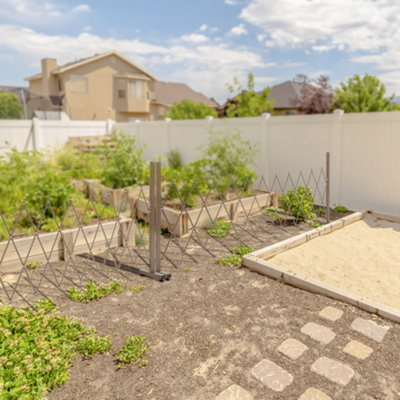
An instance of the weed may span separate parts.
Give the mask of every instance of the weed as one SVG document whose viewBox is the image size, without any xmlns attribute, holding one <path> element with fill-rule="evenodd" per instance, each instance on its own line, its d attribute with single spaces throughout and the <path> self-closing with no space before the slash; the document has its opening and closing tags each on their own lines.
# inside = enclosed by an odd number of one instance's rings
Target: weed
<svg viewBox="0 0 400 400">
<path fill-rule="evenodd" d="M 276 222 L 285 220 L 284 219 L 284 215 L 283 217 L 279 212 L 279 211 L 272 207 L 270 208 L 269 208 L 263 213 L 267 216 L 269 216 L 273 218 Z"/>
<path fill-rule="evenodd" d="M 35 269 L 39 266 L 43 264 L 43 262 L 39 261 L 35 261 L 37 262 L 30 262 L 26 264 L 26 268 L 31 269 Z"/>
<path fill-rule="evenodd" d="M 317 208 L 314 210 L 317 215 L 321 215 L 322 216 L 326 214 L 326 209 L 324 208 Z"/>
<path fill-rule="evenodd" d="M 312 227 L 317 228 L 323 225 L 317 220 L 312 220 L 309 222 Z"/>
<path fill-rule="evenodd" d="M 139 232 L 135 232 L 135 242 L 136 246 L 146 245 L 148 243 L 148 239 L 147 238 L 144 234 L 144 231 L 141 235 Z"/>
<path fill-rule="evenodd" d="M 339 205 L 337 206 L 335 206 L 334 211 L 338 213 L 347 213 L 349 211 L 345 206 Z"/>
<path fill-rule="evenodd" d="M 131 287 L 130 290 L 132 293 L 136 293 L 144 290 L 147 288 L 145 285 L 138 285 Z"/>
<path fill-rule="evenodd" d="M 0 399 L 14 400 L 25 399 L 37 400 L 45 398 L 47 392 L 64 383 L 68 380 L 68 369 L 72 364 L 71 360 L 76 353 L 78 345 L 87 335 L 93 335 L 93 330 L 89 330 L 81 323 L 70 319 L 66 316 L 61 316 L 56 312 L 54 303 L 43 299 L 35 304 L 36 311 L 29 309 L 23 309 L 17 310 L 10 306 L 0 307 L 0 319 L 1 323 L 0 332 Z"/>
<path fill-rule="evenodd" d="M 242 256 L 237 254 L 233 254 L 227 257 L 217 259 L 216 263 L 221 264 L 227 266 L 240 266 L 242 263 Z"/>
<path fill-rule="evenodd" d="M 232 250 L 232 253 L 243 256 L 244 255 L 248 254 L 254 251 L 254 250 L 252 247 L 241 244 Z"/>
<path fill-rule="evenodd" d="M 89 281 L 86 285 L 86 291 L 82 290 L 75 287 L 69 288 L 67 291 L 67 295 L 71 300 L 79 302 L 88 302 L 93 300 L 97 300 L 110 294 L 114 292 L 117 293 L 121 293 L 125 290 L 119 283 L 115 282 L 111 282 L 108 286 L 96 284 L 94 281 Z"/>
<path fill-rule="evenodd" d="M 207 232 L 211 237 L 218 238 L 223 238 L 227 236 L 232 226 L 231 222 L 224 220 L 219 220 L 210 226 L 206 227 Z"/>
<path fill-rule="evenodd" d="M 147 353 L 149 349 L 149 343 L 145 337 L 146 336 L 127 336 L 126 339 L 127 341 L 118 355 L 118 358 L 121 363 L 118 366 L 121 368 L 124 364 L 128 364 L 136 361 L 140 368 L 147 364 L 147 360 L 143 358 Z"/>
<path fill-rule="evenodd" d="M 95 336 L 94 334 L 90 334 L 85 336 L 78 341 L 76 348 L 78 351 L 86 357 L 93 357 L 97 353 L 103 353 L 111 348 L 111 342 L 108 337 L 109 336 L 103 337 Z"/>
<path fill-rule="evenodd" d="M 187 273 L 192 271 L 193 270 L 189 267 L 185 267 L 182 269 L 184 270 L 182 271 Z"/>
</svg>

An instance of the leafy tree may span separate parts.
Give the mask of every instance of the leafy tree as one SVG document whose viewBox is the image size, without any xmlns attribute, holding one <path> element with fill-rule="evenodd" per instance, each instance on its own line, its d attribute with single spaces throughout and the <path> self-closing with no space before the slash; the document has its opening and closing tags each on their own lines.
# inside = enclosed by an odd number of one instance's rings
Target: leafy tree
<svg viewBox="0 0 400 400">
<path fill-rule="evenodd" d="M 366 74 L 362 77 L 355 75 L 347 80 L 347 84 L 341 83 L 339 88 L 334 91 L 334 96 L 336 107 L 343 109 L 346 113 L 365 112 L 393 111 L 400 109 L 399 104 L 392 104 L 394 97 L 394 95 L 385 98 L 386 90 L 385 85 L 375 76 Z"/>
<path fill-rule="evenodd" d="M 231 118 L 236 117 L 252 117 L 259 116 L 266 112 L 271 112 L 274 107 L 274 100 L 267 100 L 271 89 L 267 86 L 261 93 L 254 90 L 254 74 L 249 72 L 248 79 L 247 90 L 244 90 L 236 77 L 234 79 L 233 85 L 227 84 L 228 88 L 231 93 L 238 92 L 233 98 L 228 99 L 224 107 L 220 109 L 219 116 Z"/>
<path fill-rule="evenodd" d="M 301 84 L 301 89 L 300 96 L 292 100 L 293 105 L 297 107 L 303 114 L 323 114 L 331 112 L 333 100 L 333 96 L 331 87 L 329 83 L 329 77 L 322 75 L 317 80 L 309 80 L 306 75 L 300 74 L 292 81 Z"/>
<path fill-rule="evenodd" d="M 0 119 L 20 119 L 22 115 L 23 111 L 23 107 L 20 103 L 18 98 L 15 94 L 6 92 L 0 92 Z"/>
<path fill-rule="evenodd" d="M 173 120 L 199 119 L 203 119 L 208 116 L 217 117 L 217 112 L 213 108 L 202 103 L 197 103 L 187 99 L 186 99 L 181 102 L 174 104 L 164 118 L 169 118 Z"/>
</svg>

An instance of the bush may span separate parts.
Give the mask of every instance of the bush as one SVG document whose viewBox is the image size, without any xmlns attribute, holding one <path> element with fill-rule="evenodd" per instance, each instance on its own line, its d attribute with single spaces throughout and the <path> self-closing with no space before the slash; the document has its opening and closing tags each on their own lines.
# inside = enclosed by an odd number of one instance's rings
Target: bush
<svg viewBox="0 0 400 400">
<path fill-rule="evenodd" d="M 143 182 L 145 170 L 145 163 L 142 157 L 143 149 L 136 148 L 136 142 L 134 137 L 127 137 L 121 132 L 114 132 L 109 143 L 105 142 L 96 152 L 101 159 L 101 169 L 102 183 L 107 186 L 113 188 L 123 188 L 140 184 Z"/>
<path fill-rule="evenodd" d="M 285 212 L 289 213 L 299 221 L 309 218 L 315 218 L 315 214 L 313 213 L 314 201 L 314 197 L 311 188 L 306 187 L 300 185 L 297 189 L 293 189 L 289 190 L 286 194 L 280 194 L 279 199 L 280 203 Z"/>
<path fill-rule="evenodd" d="M 146 336 L 126 336 L 127 341 L 118 355 L 118 359 L 122 362 L 118 365 L 121 367 L 124 365 L 122 363 L 128 364 L 136 361 L 140 368 L 147 364 L 147 360 L 143 358 L 149 350 L 149 343 L 145 337 Z"/>
</svg>

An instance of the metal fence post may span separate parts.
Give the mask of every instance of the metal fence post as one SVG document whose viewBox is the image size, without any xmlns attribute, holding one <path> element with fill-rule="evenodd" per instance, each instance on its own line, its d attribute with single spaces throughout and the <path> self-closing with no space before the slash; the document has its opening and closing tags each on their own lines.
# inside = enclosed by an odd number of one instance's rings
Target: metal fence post
<svg viewBox="0 0 400 400">
<path fill-rule="evenodd" d="M 150 272 L 156 273 L 161 271 L 161 162 L 151 162 L 150 165 L 150 223 L 149 232 L 150 236 L 149 240 L 150 250 Z"/>
<path fill-rule="evenodd" d="M 331 222 L 330 221 L 330 154 L 328 151 L 326 154 L 326 215 L 327 223 Z"/>
</svg>

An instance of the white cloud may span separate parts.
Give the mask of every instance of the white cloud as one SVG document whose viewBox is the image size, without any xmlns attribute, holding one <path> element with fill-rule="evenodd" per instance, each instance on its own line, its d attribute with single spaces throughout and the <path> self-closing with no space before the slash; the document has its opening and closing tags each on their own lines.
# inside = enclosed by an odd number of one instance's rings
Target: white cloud
<svg viewBox="0 0 400 400">
<path fill-rule="evenodd" d="M 347 49 L 349 51 L 376 51 L 395 39 L 393 35 L 400 32 L 400 2 L 395 0 L 281 0 L 277 3 L 266 0 L 251 0 L 249 5 L 243 9 L 240 16 L 244 20 L 262 29 L 269 37 L 268 45 L 284 47 L 299 47 L 311 45 L 315 45 L 318 52 L 328 48 Z"/>
<path fill-rule="evenodd" d="M 34 30 L 13 25 L 0 25 L 0 35 L 2 39 L 0 49 L 10 49 L 11 53 L 17 55 L 25 64 L 33 67 L 32 72 L 26 75 L 34 74 L 40 71 L 40 60 L 45 57 L 53 57 L 57 59 L 59 65 L 98 53 L 109 51 L 113 49 L 144 68 L 161 79 L 178 81 L 187 83 L 197 90 L 223 101 L 228 94 L 225 83 L 232 82 L 234 75 L 246 81 L 247 73 L 257 68 L 267 68 L 273 64 L 264 63 L 260 54 L 241 48 L 230 48 L 227 44 L 206 42 L 200 43 L 176 41 L 170 46 L 160 46 L 134 39 L 126 40 L 103 37 L 86 32 L 82 33 L 77 36 L 67 35 L 48 35 Z"/>
<path fill-rule="evenodd" d="M 232 28 L 230 32 L 231 35 L 238 36 L 248 34 L 248 33 L 243 24 L 239 24 L 239 25 Z"/>
<path fill-rule="evenodd" d="M 225 4 L 233 6 L 237 4 L 238 3 L 234 0 L 224 0 L 224 2 Z"/>
<path fill-rule="evenodd" d="M 73 12 L 86 12 L 90 11 L 90 9 L 89 5 L 85 4 L 81 4 L 77 6 L 72 9 Z"/>
<path fill-rule="evenodd" d="M 256 36 L 258 41 L 261 42 L 263 42 L 265 40 L 266 36 L 266 34 L 259 34 Z"/>
<path fill-rule="evenodd" d="M 203 43 L 207 41 L 208 41 L 208 37 L 204 36 L 206 35 L 193 33 L 191 34 L 183 35 L 181 38 L 182 40 L 186 42 L 197 43 Z"/>
<path fill-rule="evenodd" d="M 218 31 L 218 28 L 216 27 L 211 27 L 206 24 L 202 24 L 199 29 L 199 31 L 204 32 L 214 33 Z"/>
</svg>

